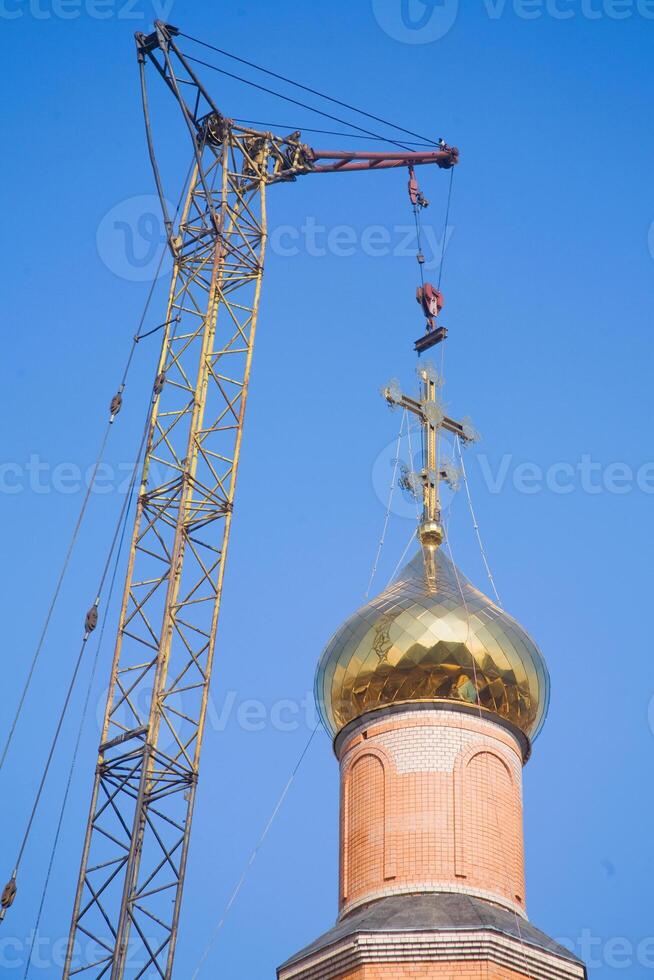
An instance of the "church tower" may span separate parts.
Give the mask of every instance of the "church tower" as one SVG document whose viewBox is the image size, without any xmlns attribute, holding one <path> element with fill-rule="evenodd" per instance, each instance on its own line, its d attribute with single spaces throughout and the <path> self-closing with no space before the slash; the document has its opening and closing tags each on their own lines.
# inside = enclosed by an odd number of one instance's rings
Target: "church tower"
<svg viewBox="0 0 654 980">
<path fill-rule="evenodd" d="M 278 980 L 415 980 L 463 978 L 467 980 L 570 980 L 586 977 L 583 964 L 527 920 L 523 847 L 522 770 L 546 715 L 550 682 L 544 660 L 534 641 L 514 619 L 470 583 L 449 558 L 440 515 L 440 482 L 452 478 L 438 451 L 443 429 L 462 444 L 475 438 L 471 428 L 446 417 L 438 398 L 440 380 L 431 366 L 419 366 L 420 396 L 408 398 L 394 381 L 383 391 L 387 401 L 418 417 L 422 428 L 423 468 L 415 477 L 423 502 L 416 553 L 389 588 L 354 613 L 334 635 L 319 661 L 315 689 L 318 707 L 340 766 L 340 843 L 339 912 L 336 926 L 278 968 Z"/>
</svg>

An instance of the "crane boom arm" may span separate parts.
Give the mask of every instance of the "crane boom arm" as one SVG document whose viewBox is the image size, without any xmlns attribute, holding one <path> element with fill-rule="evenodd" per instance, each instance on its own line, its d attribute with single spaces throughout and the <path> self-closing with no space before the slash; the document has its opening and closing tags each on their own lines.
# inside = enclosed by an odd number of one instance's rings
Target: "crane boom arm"
<svg viewBox="0 0 654 980">
<path fill-rule="evenodd" d="M 307 172 L 316 173 L 343 172 L 365 170 L 374 170 L 421 165 L 434 164 L 442 169 L 449 169 L 458 163 L 458 149 L 441 143 L 441 150 L 425 152 L 361 152 L 312 150 L 313 168 Z"/>
</svg>

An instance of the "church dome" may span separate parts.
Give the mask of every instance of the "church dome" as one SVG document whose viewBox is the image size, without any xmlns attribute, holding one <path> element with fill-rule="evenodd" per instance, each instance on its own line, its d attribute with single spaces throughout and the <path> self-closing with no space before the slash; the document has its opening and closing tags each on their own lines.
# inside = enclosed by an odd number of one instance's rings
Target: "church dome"
<svg viewBox="0 0 654 980">
<path fill-rule="evenodd" d="M 512 617 L 474 587 L 440 549 L 432 550 L 428 566 L 421 550 L 386 590 L 352 615 L 331 639 L 320 660 L 316 677 L 316 699 L 324 724 L 333 735 L 363 713 L 393 705 L 444 701 L 475 705 L 514 724 L 531 740 L 538 734 L 544 720 L 549 698 L 549 677 L 543 657 L 532 639 Z"/>
</svg>

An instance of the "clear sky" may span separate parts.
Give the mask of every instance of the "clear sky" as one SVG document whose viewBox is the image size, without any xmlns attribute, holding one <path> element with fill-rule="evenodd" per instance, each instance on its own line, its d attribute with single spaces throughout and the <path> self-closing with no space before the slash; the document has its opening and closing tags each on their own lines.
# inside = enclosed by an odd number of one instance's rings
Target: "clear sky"
<svg viewBox="0 0 654 980">
<path fill-rule="evenodd" d="M 654 722 L 651 622 L 651 516 L 654 488 L 651 404 L 654 217 L 651 53 L 654 4 L 627 0 L 476 0 L 423 4 L 421 0 L 205 3 L 176 0 L 167 10 L 142 0 L 0 0 L 3 88 L 3 315 L 1 484 L 3 661 L 2 734 L 7 730 L 81 500 L 79 473 L 90 467 L 146 294 L 160 227 L 151 221 L 153 183 L 146 154 L 132 36 L 161 14 L 184 30 L 459 148 L 443 278 L 448 328 L 445 399 L 452 413 L 471 416 L 484 438 L 466 455 L 471 489 L 491 565 L 504 605 L 535 635 L 553 675 L 551 710 L 524 777 L 529 912 L 534 923 L 590 959 L 592 978 L 654 976 L 651 825 Z M 270 191 L 271 239 L 214 683 L 189 864 L 176 976 L 190 977 L 310 733 L 308 704 L 317 657 L 332 632 L 363 599 L 381 529 L 399 418 L 387 411 L 377 389 L 391 377 L 414 384 L 412 342 L 421 330 L 405 172 L 397 173 L 310 177 Z M 333 924 L 336 913 L 338 780 L 329 740 L 319 732 L 199 976 L 265 980 L 280 962 Z M 72 665 L 141 427 L 157 344 L 141 344 L 106 459 L 112 466 L 91 506 L 10 758 L 0 776 L 2 819 L 0 879 L 9 874 Z M 76 879 L 112 643 L 107 635 L 43 920 L 35 976 L 56 977 Z M 22 977 L 90 663 L 85 664 L 23 868 L 19 895 L 0 932 L 1 975 Z M 345 128 L 208 72 L 205 79 L 227 115 L 296 127 Z M 463 492 L 448 507 L 453 556 L 476 585 L 489 589 Z M 448 176 L 431 168 L 419 176 L 431 206 L 425 215 L 428 276 L 437 279 Z M 385 586 L 412 533 L 411 506 L 398 493 L 374 588 Z M 169 128 L 158 133 L 167 173 L 183 176 L 190 154 L 169 102 L 154 100 Z M 317 147 L 359 146 L 359 140 L 306 134 Z M 160 323 L 165 285 L 162 279 L 148 324 Z"/>
</svg>

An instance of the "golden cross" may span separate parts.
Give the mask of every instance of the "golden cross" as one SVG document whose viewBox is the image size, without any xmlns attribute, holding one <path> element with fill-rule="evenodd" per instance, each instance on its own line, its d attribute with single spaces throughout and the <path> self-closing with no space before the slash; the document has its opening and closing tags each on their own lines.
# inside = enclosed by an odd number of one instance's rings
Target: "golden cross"
<svg viewBox="0 0 654 980">
<path fill-rule="evenodd" d="M 437 396 L 440 379 L 431 365 L 425 364 L 418 367 L 422 398 L 418 399 L 405 395 L 401 390 L 398 382 L 392 381 L 382 392 L 389 404 L 403 408 L 414 415 L 420 420 L 422 431 L 422 469 L 421 473 L 423 506 L 421 522 L 418 531 L 418 536 L 424 548 L 436 548 L 441 544 L 444 536 L 441 521 L 440 480 L 450 478 L 439 457 L 439 433 L 442 428 L 458 437 L 464 444 L 474 441 L 477 437 L 471 425 L 466 421 L 458 422 L 445 414 Z"/>
</svg>

